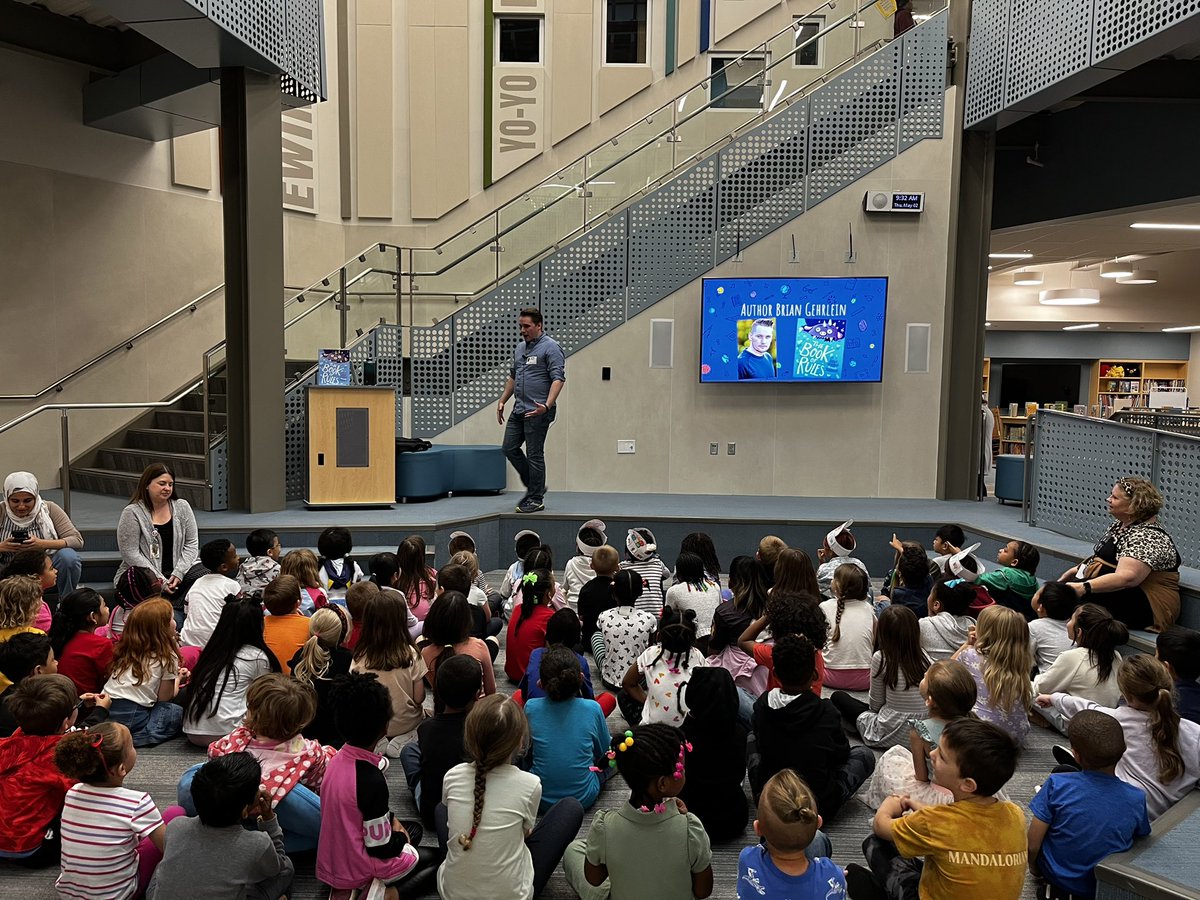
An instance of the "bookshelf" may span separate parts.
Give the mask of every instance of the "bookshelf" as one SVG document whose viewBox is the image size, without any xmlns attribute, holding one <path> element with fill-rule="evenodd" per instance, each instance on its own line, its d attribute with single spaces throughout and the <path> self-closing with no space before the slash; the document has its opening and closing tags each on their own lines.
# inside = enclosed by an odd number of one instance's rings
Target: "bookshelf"
<svg viewBox="0 0 1200 900">
<path fill-rule="evenodd" d="M 1134 408 L 1145 408 L 1148 404 L 1150 391 L 1173 387 L 1185 387 L 1189 362 L 1185 360 L 1128 360 L 1098 359 L 1095 365 L 1091 388 L 1090 404 L 1104 408 L 1114 407 L 1117 400 L 1130 400 Z"/>
<path fill-rule="evenodd" d="M 1024 455 L 1026 442 L 1026 429 L 1029 421 L 1023 416 L 1001 416 L 999 420 L 1000 434 L 1000 440 L 999 453 Z"/>
<path fill-rule="evenodd" d="M 982 395 L 990 400 L 990 395 L 989 391 L 990 385 L 990 358 L 984 358 L 983 362 L 982 377 Z"/>
</svg>

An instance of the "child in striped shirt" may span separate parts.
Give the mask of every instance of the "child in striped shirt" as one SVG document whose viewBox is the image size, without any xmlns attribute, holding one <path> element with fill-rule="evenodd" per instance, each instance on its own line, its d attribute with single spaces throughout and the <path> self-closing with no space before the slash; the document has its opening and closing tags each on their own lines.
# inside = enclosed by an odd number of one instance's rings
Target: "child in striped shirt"
<svg viewBox="0 0 1200 900">
<path fill-rule="evenodd" d="M 628 531 L 626 540 L 627 558 L 621 564 L 621 568 L 637 572 L 643 578 L 644 590 L 637 602 L 637 609 L 649 612 L 656 617 L 661 615 L 665 599 L 665 592 L 672 579 L 672 573 L 662 561 L 657 552 L 656 538 L 648 528 L 633 528 Z"/>
<path fill-rule="evenodd" d="M 60 896 L 85 900 L 126 900 L 144 892 L 161 857 L 165 830 L 164 819 L 147 793 L 128 789 L 122 785 L 138 760 L 129 729 L 120 723 L 104 722 L 86 731 L 77 731 L 64 736 L 55 747 L 55 764 L 62 773 L 81 782 L 68 790 L 61 819 L 62 850 L 61 871 L 55 886 Z M 183 814 L 181 807 L 171 807 L 167 819 Z"/>
</svg>

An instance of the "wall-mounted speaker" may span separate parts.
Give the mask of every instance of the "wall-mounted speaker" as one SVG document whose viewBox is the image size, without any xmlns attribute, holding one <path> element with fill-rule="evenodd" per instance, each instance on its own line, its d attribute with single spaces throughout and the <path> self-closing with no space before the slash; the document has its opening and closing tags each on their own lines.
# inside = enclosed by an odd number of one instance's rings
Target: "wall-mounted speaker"
<svg viewBox="0 0 1200 900">
<path fill-rule="evenodd" d="M 906 327 L 906 338 L 905 373 L 930 373 L 930 363 L 931 325 L 927 323 L 909 323 Z"/>
<path fill-rule="evenodd" d="M 670 319 L 652 319 L 650 333 L 649 368 L 673 368 L 673 339 L 674 321 Z"/>
</svg>

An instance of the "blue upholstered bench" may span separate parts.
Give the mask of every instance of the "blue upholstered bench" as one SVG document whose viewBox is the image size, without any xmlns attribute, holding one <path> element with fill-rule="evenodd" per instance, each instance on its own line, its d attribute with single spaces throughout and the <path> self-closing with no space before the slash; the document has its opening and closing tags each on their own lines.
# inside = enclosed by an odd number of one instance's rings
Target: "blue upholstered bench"
<svg viewBox="0 0 1200 900">
<path fill-rule="evenodd" d="M 397 452 L 396 457 L 396 496 L 400 501 L 412 498 L 433 498 L 458 492 L 500 492 L 505 489 L 507 480 L 506 461 L 501 447 L 482 445 L 439 445 L 420 452 Z"/>
<path fill-rule="evenodd" d="M 995 456 L 996 476 L 994 493 L 997 499 L 1002 503 L 1009 501 L 1021 502 L 1024 494 L 1025 460 L 1024 455 L 1015 455 L 1008 454 Z"/>
</svg>

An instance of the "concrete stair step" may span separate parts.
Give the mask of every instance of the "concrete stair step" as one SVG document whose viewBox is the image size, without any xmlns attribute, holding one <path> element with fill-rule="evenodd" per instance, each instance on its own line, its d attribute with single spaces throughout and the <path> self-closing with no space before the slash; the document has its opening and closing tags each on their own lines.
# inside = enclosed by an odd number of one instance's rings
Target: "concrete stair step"
<svg viewBox="0 0 1200 900">
<path fill-rule="evenodd" d="M 179 409 L 186 411 L 203 411 L 203 394 L 197 392 L 184 396 L 179 403 Z M 223 414 L 227 411 L 227 396 L 222 393 L 218 394 L 210 392 L 210 411 Z"/>
<path fill-rule="evenodd" d="M 200 454 L 205 453 L 205 442 L 202 435 L 197 432 L 152 428 L 132 429 L 126 434 L 126 448 L 159 453 Z"/>
<path fill-rule="evenodd" d="M 131 496 L 140 476 L 141 468 L 135 473 L 98 467 L 71 467 L 71 479 L 73 488 L 84 491 L 119 496 Z M 201 479 L 177 477 L 175 483 L 175 493 L 194 507 L 207 510 L 211 505 L 211 491 Z"/>
<path fill-rule="evenodd" d="M 188 454 L 159 451 L 150 451 L 134 448 L 106 448 L 100 449 L 97 453 L 96 468 L 139 474 L 148 466 L 158 462 L 164 463 L 170 467 L 177 478 L 181 478 L 204 481 L 204 457 L 199 454 Z"/>
</svg>

